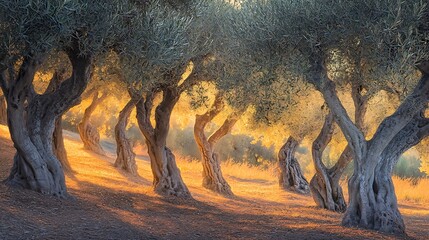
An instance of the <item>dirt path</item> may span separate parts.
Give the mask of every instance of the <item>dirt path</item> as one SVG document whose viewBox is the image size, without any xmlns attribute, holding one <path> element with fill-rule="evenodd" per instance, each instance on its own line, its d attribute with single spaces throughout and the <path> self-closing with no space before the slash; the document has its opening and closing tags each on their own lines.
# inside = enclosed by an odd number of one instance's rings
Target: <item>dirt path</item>
<svg viewBox="0 0 429 240">
<path fill-rule="evenodd" d="M 237 196 L 229 199 L 213 194 L 200 187 L 201 177 L 196 163 L 179 162 L 184 178 L 191 191 L 195 200 L 163 199 L 152 193 L 149 180 L 151 175 L 147 161 L 139 160 L 139 172 L 142 177 L 132 177 L 112 167 L 113 158 L 102 157 L 83 151 L 78 140 L 69 140 L 65 141 L 75 173 L 67 177 L 69 192 L 75 198 L 66 200 L 43 196 L 30 191 L 8 188 L 0 183 L 0 239 L 398 239 L 394 236 L 387 236 L 371 231 L 344 228 L 339 225 L 341 215 L 314 208 L 310 196 L 302 196 L 284 192 L 278 189 L 276 181 L 256 175 L 251 179 L 229 173 L 225 174 Z M 427 239 L 429 235 L 429 209 L 402 204 L 400 208 L 410 213 L 404 215 L 410 238 Z M 0 136 L 0 179 L 7 177 L 14 151 L 10 140 Z M 4 129 L 0 129 L 0 135 L 5 136 Z"/>
</svg>

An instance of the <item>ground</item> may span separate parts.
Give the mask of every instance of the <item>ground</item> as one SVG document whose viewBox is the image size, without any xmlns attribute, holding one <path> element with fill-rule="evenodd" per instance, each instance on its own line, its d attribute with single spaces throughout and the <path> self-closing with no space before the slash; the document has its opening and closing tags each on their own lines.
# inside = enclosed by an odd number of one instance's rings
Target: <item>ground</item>
<svg viewBox="0 0 429 240">
<path fill-rule="evenodd" d="M 193 196 L 193 200 L 164 199 L 153 193 L 151 187 L 151 173 L 147 156 L 138 155 L 139 177 L 133 177 L 113 167 L 114 155 L 109 146 L 105 145 L 110 153 L 105 157 L 100 156 L 84 151 L 81 142 L 71 133 L 66 133 L 66 145 L 74 173 L 67 175 L 67 183 L 71 199 L 57 199 L 26 190 L 12 189 L 0 183 L 0 239 L 398 239 L 398 237 L 365 230 L 344 228 L 340 226 L 341 215 L 316 208 L 310 196 L 303 196 L 283 191 L 278 186 L 274 171 L 265 171 L 245 166 L 232 165 L 224 166 L 224 173 L 236 196 L 231 198 L 225 198 L 208 191 L 201 187 L 201 165 L 197 162 L 189 162 L 183 159 L 178 160 L 183 176 Z M 399 203 L 406 223 L 408 236 L 403 238 L 427 239 L 429 235 L 429 208 L 415 203 Z M 10 168 L 14 150 L 5 127 L 0 127 L 0 178 L 6 178 Z"/>
</svg>

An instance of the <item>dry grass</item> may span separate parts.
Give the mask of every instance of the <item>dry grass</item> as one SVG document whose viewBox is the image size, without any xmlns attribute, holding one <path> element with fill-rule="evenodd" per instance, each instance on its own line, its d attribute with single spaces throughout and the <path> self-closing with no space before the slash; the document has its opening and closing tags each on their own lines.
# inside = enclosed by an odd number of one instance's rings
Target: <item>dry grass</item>
<svg viewBox="0 0 429 240">
<path fill-rule="evenodd" d="M 414 180 L 408 179 L 402 179 L 398 177 L 394 176 L 393 180 L 398 201 L 401 202 L 410 202 L 422 204 L 429 204 L 429 179 L 427 178 Z"/>
<path fill-rule="evenodd" d="M 81 226 L 81 234 L 88 234 L 88 227 L 83 224 L 80 217 L 88 218 L 105 219 L 100 216 L 110 216 L 111 222 L 102 224 L 99 226 L 112 226 L 111 233 L 121 233 L 125 227 L 132 235 L 125 236 L 153 236 L 163 239 L 227 238 L 236 239 L 293 239 L 298 237 L 304 239 L 354 239 L 357 235 L 364 239 L 395 239 L 395 236 L 385 236 L 376 232 L 341 227 L 339 223 L 341 218 L 340 214 L 315 208 L 311 196 L 304 196 L 284 191 L 278 187 L 276 168 L 272 167 L 266 170 L 256 167 L 234 164 L 230 162 L 222 163 L 223 174 L 231 186 L 235 196 L 230 198 L 215 194 L 201 187 L 202 179 L 201 173 L 202 167 L 199 161 L 191 161 L 185 157 L 177 156 L 177 163 L 181 171 L 183 178 L 196 202 L 181 204 L 168 202 L 153 193 L 151 185 L 152 174 L 147 156 L 142 154 L 143 149 L 138 149 L 137 158 L 139 177 L 133 177 L 113 167 L 114 154 L 104 157 L 84 151 L 80 140 L 67 134 L 65 142 L 74 173 L 67 176 L 67 186 L 71 193 L 78 198 L 80 204 L 89 205 L 82 210 L 80 206 L 72 203 L 71 210 L 64 208 L 62 214 L 77 226 Z M 424 239 L 427 224 L 424 220 L 429 216 L 429 210 L 411 202 L 418 198 L 419 204 L 428 203 L 428 196 L 421 197 L 429 185 L 427 179 L 421 182 L 414 188 L 406 181 L 395 179 L 396 189 L 410 236 Z M 0 126 L 0 136 L 8 136 L 7 129 Z M 60 215 L 54 215 L 52 223 L 61 222 Z M 38 218 L 48 218 L 49 214 L 41 214 Z M 194 236 L 196 230 L 203 234 L 199 237 Z M 160 225 L 164 227 L 162 232 L 157 231 Z M 15 203 L 15 196 L 9 200 Z M 51 211 L 48 206 L 44 211 Z"/>
</svg>

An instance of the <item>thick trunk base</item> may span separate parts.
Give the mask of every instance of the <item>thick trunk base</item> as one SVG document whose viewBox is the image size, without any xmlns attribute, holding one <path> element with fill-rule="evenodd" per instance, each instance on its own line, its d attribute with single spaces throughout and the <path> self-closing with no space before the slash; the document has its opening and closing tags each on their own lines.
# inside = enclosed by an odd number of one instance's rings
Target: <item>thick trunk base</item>
<svg viewBox="0 0 429 240">
<path fill-rule="evenodd" d="M 310 190 L 313 198 L 315 202 L 318 207 L 338 212 L 344 212 L 347 207 L 342 190 L 341 186 L 339 185 L 338 180 L 336 183 L 332 177 L 328 177 L 329 181 L 328 183 L 325 183 L 324 179 L 320 175 L 316 173 L 313 177 L 310 182 Z M 331 192 L 329 197 L 328 195 L 327 186 L 326 184 L 330 184 L 330 188 Z"/>
<path fill-rule="evenodd" d="M 223 176 L 221 171 L 220 162 L 216 153 L 212 153 L 211 151 L 207 151 L 208 155 L 203 157 L 203 187 L 220 194 L 227 196 L 233 196 L 233 193 L 230 186 L 226 181 Z"/>
<path fill-rule="evenodd" d="M 95 127 L 90 124 L 88 124 L 80 123 L 78 126 L 78 130 L 85 149 L 101 155 L 105 155 L 105 153 L 103 149 L 100 144 L 100 135 L 96 127 Z"/>
<path fill-rule="evenodd" d="M 47 195 L 51 195 L 63 198 L 69 197 L 68 196 L 66 189 L 64 174 L 58 162 L 54 161 L 56 159 L 51 159 L 47 160 L 39 157 L 36 162 L 35 160 L 30 158 L 34 158 L 39 154 L 33 154 L 33 155 L 24 157 L 17 153 L 14 158 L 14 163 L 9 176 L 4 182 L 9 186 L 32 190 Z M 33 166 L 27 163 L 29 162 L 38 163 L 38 166 Z"/>
<path fill-rule="evenodd" d="M 68 160 L 67 153 L 65 148 L 63 136 L 62 122 L 62 118 L 60 115 L 55 122 L 55 129 L 53 135 L 53 151 L 55 155 L 60 162 L 64 171 L 67 173 L 71 173 L 72 169 Z"/>
<path fill-rule="evenodd" d="M 155 118 L 156 126 L 154 127 L 151 122 L 151 114 L 153 106 L 153 102 L 156 92 L 149 91 L 144 100 L 140 98 L 136 105 L 137 117 L 139 127 L 146 140 L 146 144 L 148 149 L 148 153 L 151 163 L 151 167 L 154 179 L 153 182 L 154 189 L 158 194 L 166 196 L 173 196 L 185 198 L 191 198 L 191 194 L 182 179 L 179 168 L 177 166 L 175 158 L 171 150 L 167 148 L 166 143 L 170 125 L 170 119 L 173 108 L 179 99 L 181 91 L 173 87 L 162 89 L 163 95 L 163 101 L 155 108 Z"/>
<path fill-rule="evenodd" d="M 174 196 L 184 198 L 191 198 L 191 195 L 187 187 L 184 183 L 181 176 L 180 171 L 176 163 L 175 157 L 171 150 L 164 146 L 159 147 L 148 144 L 148 152 L 151 160 L 152 170 L 154 175 L 154 179 L 153 184 L 155 192 L 161 195 L 166 196 Z"/>
<path fill-rule="evenodd" d="M 349 181 L 349 190 L 350 204 L 344 216 L 342 223 L 344 226 L 365 228 L 387 233 L 396 234 L 405 234 L 405 226 L 401 215 L 398 208 L 392 180 L 390 176 L 380 173 L 376 176 L 367 178 L 363 173 L 355 173 Z"/>
<path fill-rule="evenodd" d="M 121 139 L 118 143 L 118 138 L 117 141 L 117 158 L 114 165 L 116 167 L 122 169 L 127 172 L 133 175 L 138 175 L 138 170 L 137 165 L 135 159 L 136 154 L 133 152 L 131 144 L 129 140 L 127 139 Z"/>
<path fill-rule="evenodd" d="M 117 146 L 117 158 L 114 165 L 115 167 L 120 168 L 133 175 L 138 175 L 137 169 L 137 165 L 135 159 L 135 154 L 133 151 L 132 143 L 130 141 L 126 136 L 126 127 L 128 123 L 129 117 L 136 103 L 136 99 L 132 98 L 125 106 L 121 111 L 118 118 L 118 122 L 115 127 L 115 138 Z"/>
<path fill-rule="evenodd" d="M 294 138 L 290 137 L 284 146 L 280 150 L 278 156 L 278 162 L 280 171 L 279 180 L 279 184 L 281 188 L 303 194 L 308 194 L 310 191 L 308 182 L 305 178 L 301 170 L 299 163 L 295 157 L 294 154 L 298 145 L 298 143 Z"/>
</svg>

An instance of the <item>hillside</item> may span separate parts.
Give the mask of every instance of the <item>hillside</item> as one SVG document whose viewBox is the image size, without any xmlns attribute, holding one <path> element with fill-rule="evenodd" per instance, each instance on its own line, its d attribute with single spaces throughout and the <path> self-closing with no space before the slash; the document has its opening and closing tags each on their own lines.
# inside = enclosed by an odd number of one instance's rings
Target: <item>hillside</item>
<svg viewBox="0 0 429 240">
<path fill-rule="evenodd" d="M 98 156 L 82 149 L 81 143 L 73 134 L 67 133 L 66 144 L 70 162 L 75 172 L 67 176 L 67 184 L 73 199 L 59 199 L 52 197 L 47 197 L 31 191 L 11 189 L 0 183 L 0 239 L 357 239 L 396 239 L 395 236 L 384 235 L 371 231 L 344 228 L 340 226 L 341 215 L 315 208 L 311 196 L 303 196 L 283 191 L 278 187 L 274 170 L 263 171 L 259 169 L 245 166 L 231 165 L 224 166 L 223 171 L 236 196 L 232 198 L 225 198 L 208 191 L 201 187 L 201 167 L 199 163 L 178 159 L 178 163 L 185 181 L 193 195 L 194 200 L 163 199 L 152 192 L 150 166 L 146 156 L 139 155 L 138 164 L 140 177 L 133 177 L 113 167 L 114 151 L 107 157 Z M 400 208 L 406 222 L 407 232 L 410 238 L 425 239 L 429 236 L 429 207 L 405 201 L 400 201 Z M 5 180 L 11 166 L 14 150 L 6 127 L 0 126 L 0 178 Z"/>
</svg>

